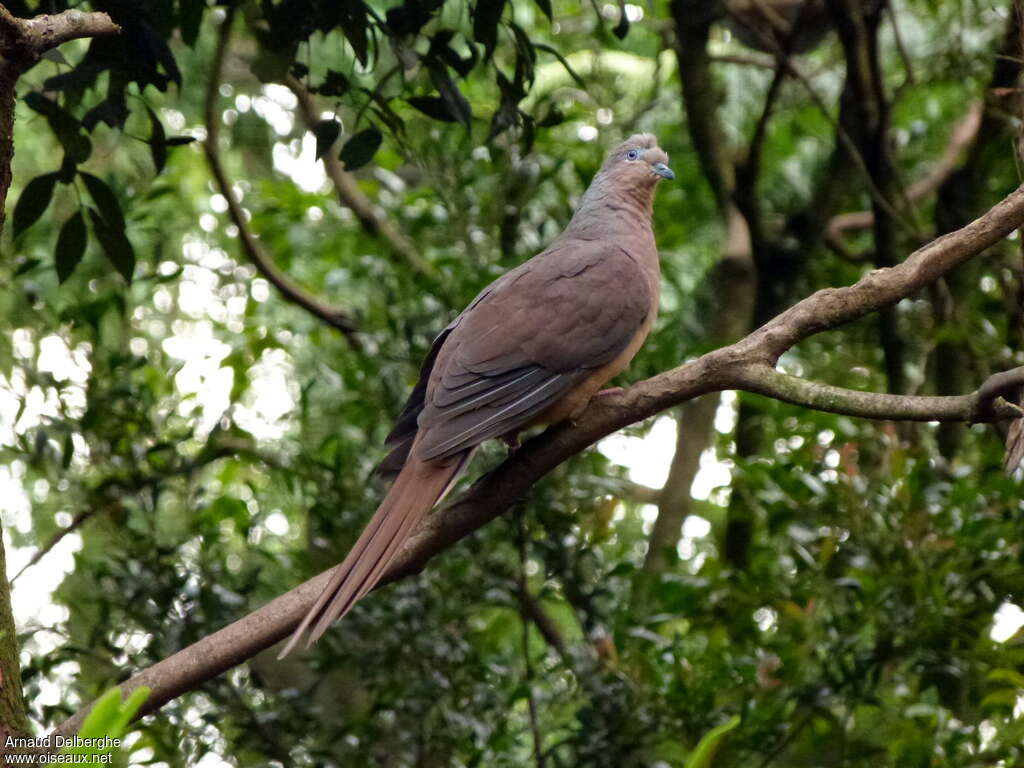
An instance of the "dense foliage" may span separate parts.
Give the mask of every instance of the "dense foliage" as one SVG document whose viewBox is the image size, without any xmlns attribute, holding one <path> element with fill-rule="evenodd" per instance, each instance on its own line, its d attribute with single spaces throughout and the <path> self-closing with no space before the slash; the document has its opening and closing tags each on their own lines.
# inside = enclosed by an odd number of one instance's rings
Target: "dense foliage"
<svg viewBox="0 0 1024 768">
<path fill-rule="evenodd" d="M 710 348 L 715 317 L 741 311 L 716 292 L 715 266 L 725 237 L 707 157 L 682 102 L 679 64 L 705 23 L 719 136 L 740 168 L 734 197 L 753 226 L 759 319 L 818 288 L 845 283 L 980 213 L 1018 183 L 1012 145 L 1015 28 L 1008 2 L 827 3 L 837 16 L 852 7 L 877 20 L 877 55 L 892 112 L 881 124 L 894 166 L 874 192 L 897 202 L 899 225 L 884 244 L 879 229 L 822 233 L 832 215 L 872 207 L 866 173 L 879 171 L 850 103 L 843 36 L 831 32 L 795 60 L 801 76 L 777 77 L 774 55 L 742 45 L 742 19 L 709 2 L 649 3 L 265 0 L 231 7 L 198 0 L 93 3 L 123 25 L 123 36 L 70 43 L 20 79 L 13 188 L 0 254 L 0 488 L 11 561 L 42 553 L 12 584 L 15 600 L 73 550 L 73 563 L 51 599 L 64 609 L 53 622 L 19 624 L 29 716 L 41 733 L 120 680 L 223 626 L 342 558 L 384 492 L 371 473 L 433 335 L 488 282 L 536 252 L 562 228 L 607 148 L 636 130 L 658 135 L 679 180 L 660 187 L 654 220 L 664 267 L 662 316 L 625 379 L 642 379 Z M 312 652 L 280 662 L 269 652 L 175 700 L 139 726 L 133 761 L 172 765 L 683 766 L 704 734 L 739 714 L 714 758 L 714 766 L 988 766 L 1024 762 L 1024 644 L 992 633 L 995 613 L 1023 600 L 1021 478 L 1004 474 L 999 430 L 862 422 L 747 395 L 722 402 L 705 462 L 720 483 L 699 499 L 664 568 L 642 568 L 655 510 L 626 477 L 646 463 L 669 464 L 672 441 L 634 452 L 629 469 L 596 449 L 561 466 L 508 515 L 437 557 L 423 574 L 371 595 Z M 940 285 L 900 304 L 887 327 L 874 317 L 802 344 L 782 365 L 806 378 L 865 389 L 947 394 L 971 391 L 992 371 L 1020 364 L 1023 275 L 1018 243 L 1005 242 Z M 345 335 L 281 295 L 250 262 L 202 150 L 208 97 L 221 130 L 215 149 L 252 228 L 281 275 L 352 319 L 358 335 Z M 913 201 L 901 192 L 939 166 L 955 123 L 987 96 L 979 128 L 942 183 Z M 319 154 L 343 159 L 370 214 L 340 204 Z M 61 10 L 65 3 L 4 3 L 16 17 Z M 504 448 L 490 445 L 474 462 L 471 478 L 500 462 Z M 232 24 L 219 83 L 212 74 L 225 19 Z M 742 159 L 764 124 L 756 169 Z"/>
</svg>

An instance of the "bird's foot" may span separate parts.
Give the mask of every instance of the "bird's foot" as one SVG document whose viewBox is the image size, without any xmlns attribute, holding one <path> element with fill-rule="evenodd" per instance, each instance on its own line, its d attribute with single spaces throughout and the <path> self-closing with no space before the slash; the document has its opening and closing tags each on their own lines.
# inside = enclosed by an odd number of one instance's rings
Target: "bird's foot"
<svg viewBox="0 0 1024 768">
<path fill-rule="evenodd" d="M 506 445 L 510 454 L 515 453 L 521 446 L 521 442 L 519 441 L 517 433 L 508 433 L 500 438 Z"/>
<path fill-rule="evenodd" d="M 595 394 L 595 397 L 599 397 L 613 395 L 617 395 L 625 392 L 625 388 L 616 386 L 611 388 L 602 389 Z"/>
</svg>

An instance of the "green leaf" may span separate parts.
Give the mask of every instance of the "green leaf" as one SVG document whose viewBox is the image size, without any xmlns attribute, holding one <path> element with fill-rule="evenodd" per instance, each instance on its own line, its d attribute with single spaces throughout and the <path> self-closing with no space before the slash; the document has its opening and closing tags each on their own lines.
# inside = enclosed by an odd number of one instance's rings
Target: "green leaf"
<svg viewBox="0 0 1024 768">
<path fill-rule="evenodd" d="M 457 122 L 457 118 L 451 111 L 445 101 L 439 97 L 425 96 L 407 98 L 408 103 L 422 113 L 433 119 L 444 122 Z"/>
<path fill-rule="evenodd" d="M 568 74 L 572 77 L 576 84 L 582 88 L 586 87 L 585 82 L 573 69 L 566 58 L 554 47 L 548 44 L 541 42 L 533 42 L 532 44 L 535 49 L 544 51 L 554 56 L 563 66 Z"/>
<path fill-rule="evenodd" d="M 1012 711 L 1016 704 L 1017 698 L 1017 690 L 1010 688 L 1003 688 L 988 694 L 981 701 L 979 707 L 982 711 L 993 710 L 1003 710 L 1008 713 Z"/>
<path fill-rule="evenodd" d="M 64 55 L 56 48 L 51 48 L 41 54 L 41 59 L 49 61 L 66 66 L 70 66 L 70 64 Z"/>
<path fill-rule="evenodd" d="M 46 118 L 51 129 L 62 145 L 68 158 L 74 163 L 82 163 L 91 155 L 92 147 L 91 141 L 81 133 L 81 123 L 65 109 L 54 101 L 37 92 L 31 92 L 24 97 L 25 103 L 32 109 Z"/>
<path fill-rule="evenodd" d="M 87 241 L 87 231 L 82 211 L 79 210 L 67 220 L 63 224 L 59 233 L 55 250 L 55 266 L 59 282 L 62 285 L 71 275 L 83 257 Z"/>
<path fill-rule="evenodd" d="M 375 126 L 355 134 L 347 140 L 340 153 L 340 159 L 344 162 L 346 170 L 352 171 L 364 166 L 370 161 L 381 145 L 383 137 L 380 131 Z"/>
<path fill-rule="evenodd" d="M 400 5 L 390 8 L 385 15 L 387 26 L 394 35 L 400 37 L 415 35 L 424 26 L 430 21 L 433 12 L 440 3 L 431 0 L 431 4 L 420 2 L 416 0 L 407 0 Z"/>
<path fill-rule="evenodd" d="M 485 46 L 485 59 L 490 59 L 497 43 L 497 30 L 507 0 L 478 0 L 473 11 L 473 31 L 474 39 Z"/>
<path fill-rule="evenodd" d="M 364 3 L 360 1 L 347 0 L 341 4 L 341 20 L 340 25 L 343 33 L 351 46 L 360 64 L 365 67 L 368 62 L 369 41 L 368 36 L 368 19 L 369 13 Z"/>
<path fill-rule="evenodd" d="M 13 274 L 17 277 L 30 272 L 40 265 L 41 260 L 37 258 L 26 258 L 16 267 Z"/>
<path fill-rule="evenodd" d="M 398 135 L 404 133 L 405 128 L 404 122 L 394 111 L 391 107 L 389 101 L 378 94 L 373 97 L 374 101 L 371 107 L 372 112 L 377 116 L 380 121 L 387 125 L 390 131 L 394 134 Z"/>
<path fill-rule="evenodd" d="M 537 125 L 541 127 L 551 127 L 559 125 L 565 121 L 566 117 L 556 105 L 552 105 L 542 118 L 537 121 Z"/>
<path fill-rule="evenodd" d="M 339 121 L 335 119 L 325 119 L 316 123 L 311 130 L 316 139 L 316 151 L 315 156 L 317 160 L 321 159 L 331 148 L 340 134 L 341 129 L 341 125 Z"/>
<path fill-rule="evenodd" d="M 120 689 L 115 688 L 108 691 L 96 701 L 78 731 L 78 735 L 84 738 L 94 738 L 104 735 L 109 727 L 113 725 L 116 720 L 122 704 L 122 697 Z"/>
<path fill-rule="evenodd" d="M 624 39 L 627 35 L 630 27 L 630 23 L 627 17 L 624 0 L 619 0 L 619 8 L 620 16 L 619 21 L 612 31 L 615 36 L 620 40 Z"/>
<path fill-rule="evenodd" d="M 61 457 L 61 465 L 64 470 L 67 470 L 71 465 L 74 455 L 74 445 L 73 438 L 71 433 L 66 433 L 62 442 Z"/>
<path fill-rule="evenodd" d="M 213 501 L 204 511 L 202 516 L 205 522 L 216 525 L 226 520 L 234 521 L 240 530 L 247 525 L 249 518 L 249 513 L 245 502 L 233 496 L 222 496 Z"/>
<path fill-rule="evenodd" d="M 447 68 L 439 62 L 432 61 L 427 63 L 432 80 L 439 93 L 449 110 L 466 129 L 470 131 L 472 115 L 469 103 L 458 89 L 448 73 Z"/>
<path fill-rule="evenodd" d="M 741 720 L 739 715 L 734 715 L 730 720 L 706 733 L 686 762 L 685 768 L 711 768 L 713 759 L 720 748 L 726 735 L 740 724 Z"/>
<path fill-rule="evenodd" d="M 271 83 L 280 81 L 288 73 L 292 60 L 287 56 L 274 52 L 264 51 L 255 58 L 250 66 L 251 73 L 262 83 Z"/>
<path fill-rule="evenodd" d="M 167 155 L 166 133 L 158 117 L 152 109 L 147 105 L 146 110 L 150 120 L 151 128 L 151 132 L 149 142 L 151 154 L 157 174 L 159 175 L 165 167 Z"/>
<path fill-rule="evenodd" d="M 101 739 L 105 737 L 112 739 L 120 739 L 125 733 L 141 707 L 151 693 L 151 689 L 145 686 L 135 689 L 123 702 L 120 688 L 114 688 L 108 691 L 96 702 L 80 728 L 77 735 L 82 739 Z M 107 754 L 112 751 L 111 747 L 103 747 L 91 745 L 76 745 L 64 749 L 63 754 L 88 755 L 98 755 Z"/>
<path fill-rule="evenodd" d="M 441 29 L 433 35 L 427 57 L 439 59 L 458 73 L 460 77 L 465 78 L 475 66 L 477 59 L 477 50 L 475 46 L 467 45 L 470 55 L 463 59 L 451 46 L 450 42 L 455 34 L 454 30 L 448 29 Z"/>
<path fill-rule="evenodd" d="M 133 249 L 123 230 L 110 226 L 107 222 L 95 209 L 89 208 L 89 213 L 94 232 L 107 258 L 119 273 L 130 283 L 133 275 L 135 264 L 135 257 Z"/>
<path fill-rule="evenodd" d="M 92 150 L 92 142 L 88 137 L 77 132 L 76 134 L 61 138 L 62 144 L 65 150 L 66 161 L 76 165 L 84 162 L 90 157 Z"/>
<path fill-rule="evenodd" d="M 343 74 L 333 69 L 329 69 L 324 81 L 315 91 L 322 95 L 339 97 L 348 92 L 351 88 L 351 81 Z"/>
<path fill-rule="evenodd" d="M 203 15 L 206 9 L 206 0 L 180 0 L 179 22 L 182 40 L 188 47 L 194 47 L 198 37 Z"/>
<path fill-rule="evenodd" d="M 65 154 L 60 170 L 57 172 L 59 182 L 66 184 L 72 184 L 78 171 L 76 162 Z"/>
<path fill-rule="evenodd" d="M 513 33 L 516 45 L 516 58 L 514 84 L 519 93 L 517 100 L 525 97 L 524 85 L 533 81 L 536 58 L 536 53 L 534 45 L 526 31 L 519 25 L 514 22 L 509 22 L 509 26 Z"/>
<path fill-rule="evenodd" d="M 19 197 L 13 213 L 13 236 L 16 238 L 38 220 L 49 205 L 55 185 L 58 179 L 58 173 L 49 173 L 35 177 L 27 184 Z"/>
<path fill-rule="evenodd" d="M 59 138 L 65 135 L 77 133 L 81 127 L 79 121 L 66 110 L 53 100 L 38 92 L 33 91 L 25 95 L 23 100 L 29 107 L 46 118 L 52 129 Z"/>
<path fill-rule="evenodd" d="M 517 96 L 519 92 L 499 70 L 497 76 L 497 83 L 502 94 L 501 102 L 498 109 L 492 117 L 488 138 L 489 141 L 517 122 L 519 115 Z"/>
<path fill-rule="evenodd" d="M 987 674 L 985 678 L 986 682 L 993 683 L 1004 683 L 1015 688 L 1024 689 L 1024 675 L 1013 669 L 1004 668 L 1002 669 L 996 669 Z"/>
<path fill-rule="evenodd" d="M 116 196 L 106 183 L 94 175 L 84 172 L 79 173 L 105 222 L 112 228 L 123 232 L 125 228 L 125 220 Z"/>
</svg>

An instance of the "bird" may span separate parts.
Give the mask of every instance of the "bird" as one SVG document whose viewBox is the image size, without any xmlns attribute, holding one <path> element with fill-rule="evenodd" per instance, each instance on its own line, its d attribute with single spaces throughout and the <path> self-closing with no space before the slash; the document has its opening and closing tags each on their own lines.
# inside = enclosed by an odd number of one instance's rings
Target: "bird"
<svg viewBox="0 0 1024 768">
<path fill-rule="evenodd" d="M 278 658 L 288 655 L 307 634 L 306 649 L 376 585 L 427 512 L 441 502 L 466 467 L 477 445 L 497 437 L 514 446 L 519 432 L 533 426 L 577 419 L 600 388 L 628 365 L 648 335 L 659 307 L 660 265 L 652 224 L 654 191 L 659 181 L 676 177 L 654 135 L 635 134 L 609 152 L 578 205 L 567 227 L 545 250 L 492 282 L 437 336 L 422 365 L 418 381 L 385 444 L 391 450 L 378 469 L 395 478 L 391 488 L 343 562 L 337 566 L 322 593 L 296 629 Z"/>
</svg>

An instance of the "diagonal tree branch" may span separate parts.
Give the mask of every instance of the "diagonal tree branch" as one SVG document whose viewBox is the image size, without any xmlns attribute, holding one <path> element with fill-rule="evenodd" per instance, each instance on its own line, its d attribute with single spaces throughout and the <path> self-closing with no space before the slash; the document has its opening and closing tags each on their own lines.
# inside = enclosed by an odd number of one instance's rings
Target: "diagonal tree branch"
<svg viewBox="0 0 1024 768">
<path fill-rule="evenodd" d="M 249 228 L 246 215 L 236 197 L 220 158 L 219 140 L 220 134 L 220 122 L 216 107 L 224 60 L 230 37 L 235 5 L 228 7 L 227 14 L 222 22 L 210 75 L 205 104 L 205 117 L 207 136 L 203 145 L 208 164 L 218 189 L 227 202 L 229 216 L 238 230 L 239 240 L 247 257 L 261 275 L 277 288 L 285 299 L 299 306 L 342 333 L 351 346 L 356 349 L 362 348 L 354 320 L 346 313 L 325 303 L 288 279 L 277 267 Z"/>
<path fill-rule="evenodd" d="M 73 39 L 88 38 L 119 34 L 121 30 L 120 26 L 113 22 L 108 14 L 103 12 L 86 12 L 70 9 L 58 14 L 44 14 L 28 19 L 17 19 L 0 3 L 0 57 L 23 72 L 37 62 L 43 53 Z"/>
<path fill-rule="evenodd" d="M 623 392 L 596 399 L 577 422 L 552 428 L 525 443 L 522 448 L 446 507 L 433 510 L 408 541 L 381 585 L 420 571 L 430 558 L 500 515 L 553 468 L 610 433 L 708 392 L 742 387 L 752 379 L 751 371 L 773 370 L 780 355 L 808 337 L 865 316 L 912 295 L 1024 225 L 1024 185 L 976 221 L 925 246 L 894 267 L 872 271 L 854 285 L 817 291 L 740 341 L 711 352 L 633 386 Z M 317 598 L 332 574 L 329 569 L 239 620 L 130 678 L 119 686 L 126 692 L 146 684 L 153 690 L 141 714 L 151 713 L 172 699 L 249 658 L 288 636 Z M 1003 407 L 981 408 L 978 402 L 1004 392 L 1009 381 L 1019 381 L 1020 371 L 1016 370 L 965 400 L 961 408 L 931 414 L 910 413 L 909 418 L 999 418 Z M 56 728 L 61 736 L 75 733 L 88 711 L 88 706 Z M 793 388 L 787 379 L 785 389 L 759 384 L 760 393 L 780 398 Z M 850 408 L 848 414 L 874 417 L 874 410 Z M 899 412 L 885 414 L 902 418 Z"/>
</svg>

